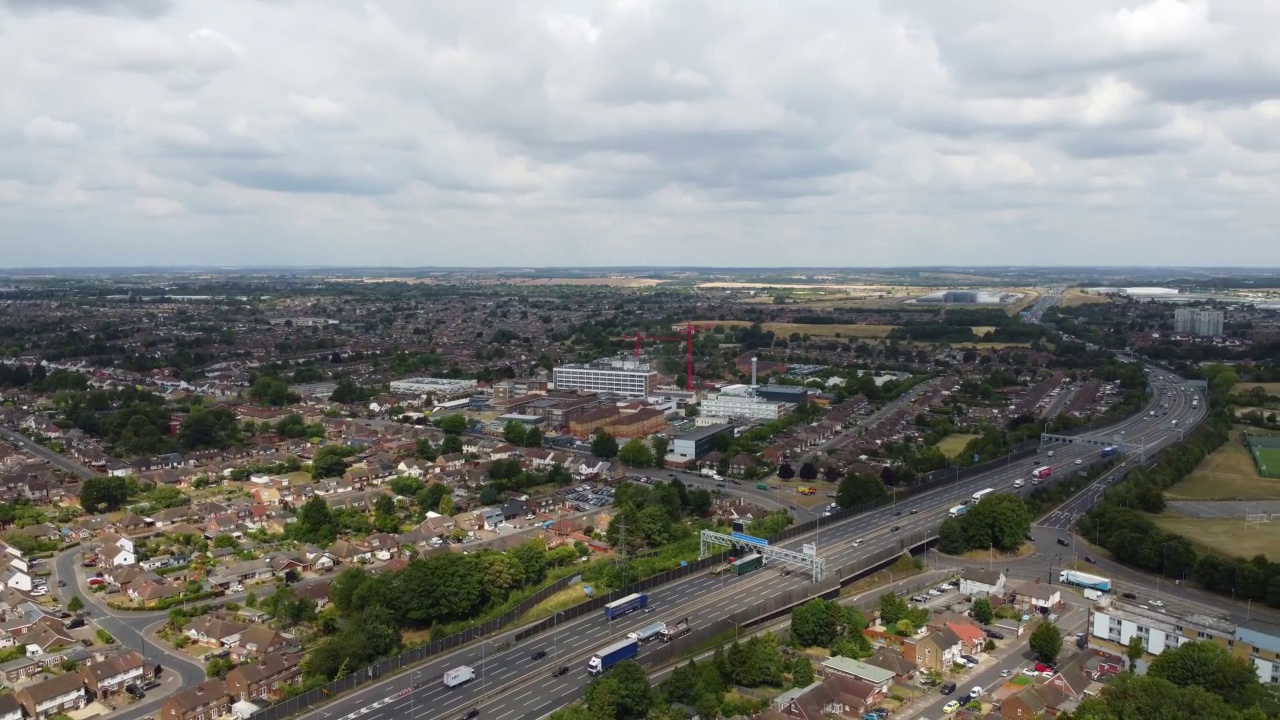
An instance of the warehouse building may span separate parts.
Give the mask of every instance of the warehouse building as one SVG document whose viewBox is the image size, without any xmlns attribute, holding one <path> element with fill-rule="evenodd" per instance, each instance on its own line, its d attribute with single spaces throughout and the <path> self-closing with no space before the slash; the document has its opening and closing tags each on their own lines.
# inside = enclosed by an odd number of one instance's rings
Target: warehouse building
<svg viewBox="0 0 1280 720">
<path fill-rule="evenodd" d="M 434 395 L 437 400 L 455 400 L 473 395 L 478 392 L 477 381 L 473 379 L 460 379 L 421 377 L 413 377 L 392 381 L 389 385 L 390 392 L 395 395 L 414 396 Z"/>
</svg>

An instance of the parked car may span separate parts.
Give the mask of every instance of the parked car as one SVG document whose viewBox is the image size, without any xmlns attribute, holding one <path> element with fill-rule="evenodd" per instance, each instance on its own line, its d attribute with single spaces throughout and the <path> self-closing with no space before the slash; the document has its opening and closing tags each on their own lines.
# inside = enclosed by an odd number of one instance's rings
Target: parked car
<svg viewBox="0 0 1280 720">
<path fill-rule="evenodd" d="M 1001 640 L 1005 639 L 1004 634 L 996 630 L 986 630 L 986 636 L 992 639 Z"/>
<path fill-rule="evenodd" d="M 958 710 L 960 706 L 959 702 L 954 700 L 949 702 L 943 706 L 943 712 L 946 714 L 954 714 Z"/>
<path fill-rule="evenodd" d="M 1046 663 L 1036 663 L 1035 668 L 1035 672 L 1050 672 L 1054 670 L 1053 666 Z"/>
<path fill-rule="evenodd" d="M 43 596 L 49 593 L 48 587 L 41 587 L 37 587 L 30 593 L 34 597 L 38 597 Z"/>
<path fill-rule="evenodd" d="M 91 586 L 103 585 L 106 581 L 99 577 L 95 577 L 88 580 L 88 584 Z"/>
<path fill-rule="evenodd" d="M 63 580 L 59 580 L 57 584 L 59 588 L 60 587 L 66 587 L 66 582 Z"/>
<path fill-rule="evenodd" d="M 950 695 L 956 690 L 957 686 L 955 682 L 949 681 L 940 686 L 940 693 L 943 695 Z"/>
</svg>

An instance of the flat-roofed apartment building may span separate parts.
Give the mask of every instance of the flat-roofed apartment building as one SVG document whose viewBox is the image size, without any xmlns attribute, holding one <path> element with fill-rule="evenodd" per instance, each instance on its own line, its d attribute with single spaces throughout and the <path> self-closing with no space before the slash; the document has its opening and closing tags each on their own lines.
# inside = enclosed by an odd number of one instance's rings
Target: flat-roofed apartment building
<svg viewBox="0 0 1280 720">
<path fill-rule="evenodd" d="M 1163 611 L 1135 603 L 1119 602 L 1107 597 L 1110 602 L 1104 601 L 1091 608 L 1088 626 L 1090 645 L 1121 655 L 1132 638 L 1139 637 L 1149 655 L 1158 655 L 1168 648 L 1175 648 L 1189 642 L 1209 641 L 1219 645 L 1235 656 L 1248 660 L 1254 667 L 1261 682 L 1280 685 L 1280 626 L 1259 620 L 1249 620 L 1240 624 L 1199 613 L 1178 613 L 1172 610 Z M 1140 669 L 1145 669 L 1145 662 L 1140 662 Z"/>
<path fill-rule="evenodd" d="M 614 393 L 628 397 L 647 397 L 655 392 L 658 384 L 658 374 L 646 363 L 634 359 L 622 358 L 595 361 L 587 364 L 574 364 L 559 366 L 553 369 L 553 382 L 556 390 L 585 390 L 603 393 Z"/>
</svg>

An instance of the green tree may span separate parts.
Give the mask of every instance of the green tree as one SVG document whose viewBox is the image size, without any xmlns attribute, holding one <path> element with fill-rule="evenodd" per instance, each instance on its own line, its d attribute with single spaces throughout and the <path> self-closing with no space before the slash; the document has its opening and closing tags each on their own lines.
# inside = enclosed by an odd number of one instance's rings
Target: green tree
<svg viewBox="0 0 1280 720">
<path fill-rule="evenodd" d="M 1261 706 L 1241 710 L 1231 706 L 1223 698 L 1200 686 L 1180 687 L 1160 677 L 1127 673 L 1111 680 L 1097 696 L 1085 697 L 1075 711 L 1058 715 L 1061 720 L 1178 720 L 1189 717 L 1217 720 L 1265 720 L 1269 715 Z"/>
<path fill-rule="evenodd" d="M 503 430 L 503 434 L 505 441 L 513 445 L 522 446 L 525 444 L 527 433 L 525 425 L 517 420 L 511 420 L 506 423 Z"/>
<path fill-rule="evenodd" d="M 805 461 L 802 465 L 799 471 L 799 476 L 802 480 L 811 481 L 816 480 L 818 476 L 817 468 L 811 463 Z"/>
<path fill-rule="evenodd" d="M 881 501 L 889 495 L 882 480 L 874 475 L 850 471 L 841 482 L 837 491 L 836 502 L 839 507 L 847 509 Z"/>
<path fill-rule="evenodd" d="M 1043 663 L 1054 663 L 1061 652 L 1063 645 L 1062 635 L 1059 629 L 1053 622 L 1041 622 L 1035 629 L 1029 639 L 1029 647 Z"/>
<path fill-rule="evenodd" d="M 84 610 L 84 604 L 81 598 L 77 595 L 73 595 L 68 602 L 67 607 L 68 611 L 75 613 Z"/>
<path fill-rule="evenodd" d="M 983 549 L 991 547 L 1005 551 L 1011 551 L 1020 547 L 1029 531 L 1031 523 L 1031 514 L 1022 498 L 1012 494 L 991 494 L 974 505 L 959 519 L 965 536 L 967 549 Z"/>
<path fill-rule="evenodd" d="M 653 462 L 652 453 L 648 445 L 638 438 L 633 438 L 623 445 L 617 454 L 619 460 L 628 466 L 635 468 L 649 467 Z M 593 441 L 593 453 L 596 445 Z"/>
<path fill-rule="evenodd" d="M 1135 634 L 1131 639 L 1126 648 L 1125 654 L 1128 661 L 1128 670 L 1131 674 L 1136 671 L 1137 663 L 1144 657 L 1145 651 L 1144 643 L 1139 635 Z"/>
<path fill-rule="evenodd" d="M 548 720 L 598 720 L 586 705 L 574 704 L 551 713 Z"/>
<path fill-rule="evenodd" d="M 1225 648 L 1208 641 L 1199 641 L 1184 644 L 1175 649 L 1168 649 L 1156 656 L 1149 665 L 1148 674 L 1165 679 L 1180 687 L 1199 686 L 1207 691 L 1224 699 L 1228 704 L 1238 707 L 1247 707 L 1257 704 L 1262 700 L 1264 692 L 1252 663 L 1245 659 L 1230 654 Z"/>
<path fill-rule="evenodd" d="M 988 598 L 984 597 L 975 598 L 972 608 L 973 618 L 983 625 L 989 625 L 994 618 L 994 610 Z"/>
<path fill-rule="evenodd" d="M 594 681 L 588 687 L 586 695 L 586 705 L 595 720 L 615 719 L 620 720 L 638 720 L 646 716 L 652 703 L 652 693 L 645 671 L 633 660 L 624 660 L 613 667 L 608 675 Z"/>
<path fill-rule="evenodd" d="M 804 653 L 797 653 L 793 659 L 793 667 L 792 671 L 793 685 L 798 688 L 804 688 L 814 683 L 815 677 L 812 665 L 808 656 Z"/>
<path fill-rule="evenodd" d="M 315 453 L 312 463 L 312 474 L 314 478 L 321 479 L 335 477 L 341 477 L 347 470 L 346 456 L 347 458 L 353 451 L 345 446 L 325 446 Z"/>
<path fill-rule="evenodd" d="M 795 469 L 788 463 L 783 462 L 778 469 L 777 474 L 780 479 L 785 480 L 789 480 L 795 478 Z"/>
<path fill-rule="evenodd" d="M 183 420 L 179 427 L 178 439 L 179 445 L 188 450 L 215 449 L 226 449 L 242 441 L 242 430 L 234 412 L 227 408 L 208 409 L 196 406 Z"/>
<path fill-rule="evenodd" d="M 597 430 L 592 439 L 591 446 L 591 451 L 594 456 L 601 459 L 610 459 L 616 457 L 618 453 L 618 445 L 616 439 L 611 435 L 603 430 Z"/>
<path fill-rule="evenodd" d="M 128 498 L 127 484 L 124 478 L 116 477 L 97 476 L 86 480 L 82 484 L 80 494 L 81 505 L 88 513 L 110 512 L 118 509 Z"/>
<path fill-rule="evenodd" d="M 449 434 L 443 439 L 440 450 L 440 454 L 452 454 L 462 452 L 462 445 L 461 438 L 455 434 Z"/>
<path fill-rule="evenodd" d="M 880 621 L 883 626 L 888 627 L 895 625 L 898 621 L 906 618 L 909 608 L 905 600 L 894 592 L 888 592 L 881 595 L 879 599 Z"/>
<path fill-rule="evenodd" d="M 669 446 L 669 442 L 667 438 L 655 434 L 650 440 L 651 450 L 653 458 L 653 465 L 658 468 L 665 467 L 665 458 L 668 452 Z"/>
<path fill-rule="evenodd" d="M 800 647 L 830 647 L 835 638 L 838 620 L 829 602 L 818 597 L 792 609 L 791 617 L 791 637 Z"/>
<path fill-rule="evenodd" d="M 939 531 L 939 550 L 945 554 L 958 555 L 966 552 L 969 548 L 961 523 L 959 519 L 950 517 L 942 521 Z"/>
<path fill-rule="evenodd" d="M 325 548 L 337 538 L 337 524 L 329 507 L 324 498 L 314 496 L 305 502 L 298 514 L 297 520 L 290 528 L 294 537 L 304 542 L 313 543 Z"/>
<path fill-rule="evenodd" d="M 334 390 L 330 395 L 329 400 L 337 403 L 348 404 L 362 401 L 370 398 L 372 394 L 349 379 L 345 378 L 339 380 Z"/>
<path fill-rule="evenodd" d="M 543 434 L 540 428 L 534 426 L 528 428 L 525 434 L 523 443 L 525 447 L 541 447 L 543 443 Z"/>
<path fill-rule="evenodd" d="M 436 425 L 444 432 L 451 435 L 458 435 L 468 430 L 469 424 L 465 416 L 460 414 L 451 414 L 436 421 Z"/>
<path fill-rule="evenodd" d="M 248 392 L 249 398 L 263 405 L 278 407 L 296 402 L 301 398 L 289 389 L 288 384 L 284 379 L 274 376 L 262 376 L 257 379 Z"/>
</svg>

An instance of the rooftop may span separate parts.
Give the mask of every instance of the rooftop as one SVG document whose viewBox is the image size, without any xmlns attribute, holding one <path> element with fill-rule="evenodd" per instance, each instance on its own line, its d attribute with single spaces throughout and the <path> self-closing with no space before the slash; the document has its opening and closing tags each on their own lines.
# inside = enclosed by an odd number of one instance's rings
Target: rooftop
<svg viewBox="0 0 1280 720">
<path fill-rule="evenodd" d="M 877 685 L 892 681 L 895 675 L 893 671 L 850 658 L 836 656 L 823 661 L 823 665 L 841 673 L 864 679 L 873 684 Z"/>
<path fill-rule="evenodd" d="M 706 426 L 692 430 L 676 437 L 675 440 L 685 440 L 696 441 L 716 434 L 732 428 L 733 426 L 727 423 L 721 423 Z"/>
</svg>

